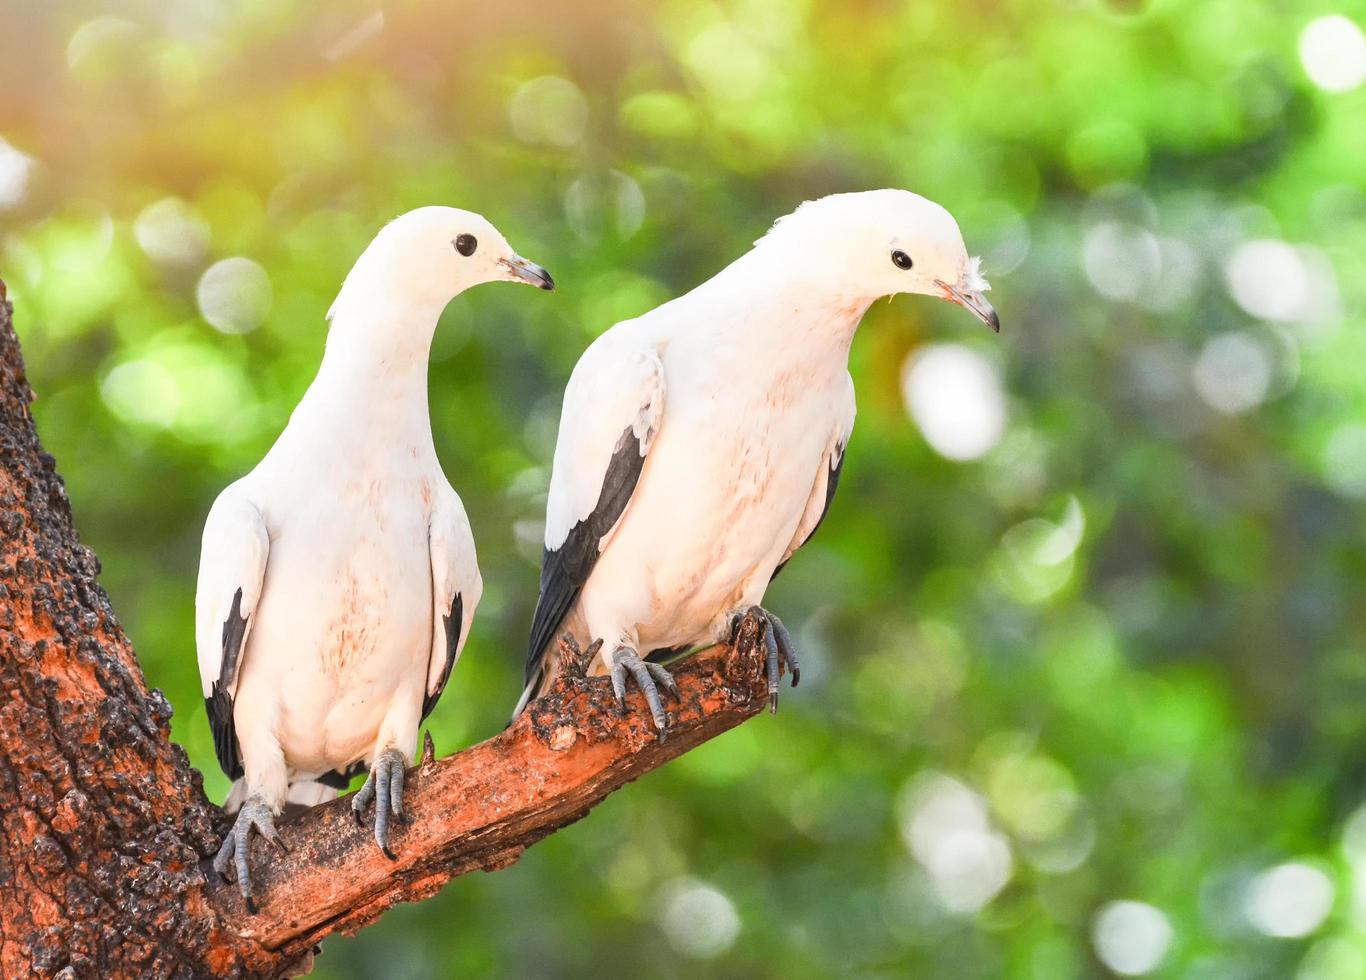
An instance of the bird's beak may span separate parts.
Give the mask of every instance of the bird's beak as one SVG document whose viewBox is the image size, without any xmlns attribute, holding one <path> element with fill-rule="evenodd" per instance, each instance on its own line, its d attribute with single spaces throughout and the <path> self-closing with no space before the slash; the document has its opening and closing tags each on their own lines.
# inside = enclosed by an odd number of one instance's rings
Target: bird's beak
<svg viewBox="0 0 1366 980">
<path fill-rule="evenodd" d="M 554 280 L 546 269 L 518 255 L 514 255 L 510 258 L 502 259 L 498 261 L 507 272 L 510 280 L 526 283 L 548 291 L 553 291 L 555 287 Z"/>
<path fill-rule="evenodd" d="M 944 298 L 966 308 L 995 332 L 1000 333 L 1000 323 L 998 314 L 984 296 L 983 291 L 970 288 L 964 285 L 955 286 L 936 278 L 935 284 L 944 291 Z"/>
</svg>

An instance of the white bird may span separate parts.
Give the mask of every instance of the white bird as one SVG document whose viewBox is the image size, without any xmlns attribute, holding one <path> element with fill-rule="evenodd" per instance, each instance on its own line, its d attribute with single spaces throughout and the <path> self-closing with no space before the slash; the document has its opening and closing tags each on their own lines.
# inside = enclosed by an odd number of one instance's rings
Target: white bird
<svg viewBox="0 0 1366 980">
<path fill-rule="evenodd" d="M 595 340 L 576 364 L 565 394 L 548 500 L 540 594 L 532 623 L 524 690 L 514 715 L 548 688 L 558 674 L 558 636 L 567 631 L 581 647 L 602 640 L 593 673 L 610 673 L 619 703 L 629 676 L 642 689 L 661 739 L 668 723 L 656 684 L 676 692 L 673 680 L 657 660 L 692 647 L 747 637 L 765 647 L 771 707 L 776 707 L 780 660 L 786 660 L 795 685 L 800 674 L 790 638 L 780 619 L 759 606 L 771 579 L 819 527 L 835 491 L 855 414 L 854 388 L 846 366 L 851 340 L 866 309 L 877 297 L 916 292 L 957 302 L 999 332 L 999 318 L 982 294 L 989 288 L 948 211 L 909 191 L 889 189 L 824 197 L 779 220 L 753 249 L 696 289 L 642 316 L 616 324 Z M 754 629 L 738 630 L 747 615 Z"/>
<path fill-rule="evenodd" d="M 554 289 L 546 270 L 518 256 L 494 227 L 478 214 L 447 207 L 424 207 L 397 218 L 380 231 L 350 271 L 329 314 L 331 325 L 320 369 L 277 441 L 255 469 L 219 494 L 204 528 L 196 601 L 196 642 L 199 670 L 219 763 L 236 783 L 227 805 L 241 804 L 238 818 L 213 862 L 223 876 L 235 858 L 238 889 L 252 908 L 247 855 L 252 828 L 279 845 L 273 822 L 287 800 L 312 804 L 335 796 L 353 774 L 369 768 L 369 776 L 352 803 L 358 820 L 371 799 L 376 799 L 375 838 L 388 857 L 388 814 L 400 817 L 404 769 L 411 764 L 419 723 L 433 709 L 463 648 L 482 589 L 472 534 L 461 500 L 444 476 L 434 449 L 427 398 L 429 352 L 438 317 L 453 297 L 475 284 L 508 279 Z"/>
</svg>

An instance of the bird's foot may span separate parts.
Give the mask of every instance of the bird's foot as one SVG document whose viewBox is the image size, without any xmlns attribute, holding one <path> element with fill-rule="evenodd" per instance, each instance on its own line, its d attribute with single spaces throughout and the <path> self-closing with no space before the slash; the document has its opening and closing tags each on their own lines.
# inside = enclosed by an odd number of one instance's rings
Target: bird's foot
<svg viewBox="0 0 1366 980">
<path fill-rule="evenodd" d="M 624 711 L 627 680 L 629 674 L 644 695 L 661 743 L 665 740 L 667 733 L 667 715 L 662 703 L 657 685 L 661 685 L 677 699 L 681 696 L 677 684 L 669 672 L 661 665 L 642 660 L 635 650 L 622 646 L 612 654 L 611 681 L 619 708 Z"/>
<path fill-rule="evenodd" d="M 402 796 L 406 771 L 406 760 L 399 750 L 391 748 L 383 752 L 375 759 L 365 782 L 360 789 L 352 798 L 352 812 L 358 824 L 363 825 L 364 810 L 373 799 L 375 806 L 374 837 L 383 854 L 390 860 L 398 860 L 389 845 L 389 831 L 390 817 L 401 823 L 407 822 L 402 806 Z"/>
<path fill-rule="evenodd" d="M 781 669 L 784 665 L 792 676 L 791 686 L 796 687 L 800 679 L 800 668 L 790 633 L 777 616 L 756 604 L 732 615 L 730 643 L 740 654 L 747 655 L 753 650 L 763 648 L 768 692 L 771 713 L 776 713 Z"/>
<path fill-rule="evenodd" d="M 224 881 L 229 881 L 228 874 L 230 866 L 234 865 L 237 885 L 249 913 L 256 914 L 257 908 L 251 894 L 249 855 L 250 834 L 253 828 L 282 852 L 288 853 L 288 848 L 279 837 L 273 823 L 274 815 L 273 810 L 260 795 L 252 795 L 242 806 L 233 827 L 226 836 L 213 862 L 214 869 Z"/>
</svg>

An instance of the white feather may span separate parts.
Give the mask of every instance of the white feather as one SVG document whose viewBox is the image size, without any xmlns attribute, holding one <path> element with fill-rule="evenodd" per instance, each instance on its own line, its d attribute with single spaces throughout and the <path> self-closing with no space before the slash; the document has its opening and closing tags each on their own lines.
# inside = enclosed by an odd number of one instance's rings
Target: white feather
<svg viewBox="0 0 1366 980">
<path fill-rule="evenodd" d="M 581 358 L 566 389 L 547 505 L 545 544 L 553 550 L 560 547 L 574 525 L 592 513 L 599 500 L 608 466 L 625 430 L 629 428 L 645 454 L 652 448 L 666 400 L 663 368 L 656 350 L 645 344 L 638 344 L 614 331 L 597 338 Z"/>
<path fill-rule="evenodd" d="M 969 290 L 980 293 L 989 291 L 992 287 L 981 271 L 982 260 L 980 256 L 969 257 L 963 279 L 963 285 Z"/>
</svg>

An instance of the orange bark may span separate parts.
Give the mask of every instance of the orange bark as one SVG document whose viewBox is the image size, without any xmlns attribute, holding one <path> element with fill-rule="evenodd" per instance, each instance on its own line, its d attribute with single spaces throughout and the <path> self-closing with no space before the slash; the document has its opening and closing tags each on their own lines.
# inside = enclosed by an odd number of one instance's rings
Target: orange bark
<svg viewBox="0 0 1366 980">
<path fill-rule="evenodd" d="M 0 301 L 0 830 L 0 966 L 4 976 L 190 976 L 198 971 L 199 951 L 219 943 L 238 973 L 269 971 L 280 958 L 232 930 L 211 902 L 198 859 L 215 840 L 214 812 L 182 750 L 169 741 L 170 706 L 160 692 L 147 689 L 131 647 L 97 581 L 98 561 L 72 530 L 68 500 L 53 460 L 39 446 L 29 407 L 32 400 L 7 303 Z"/>
</svg>

